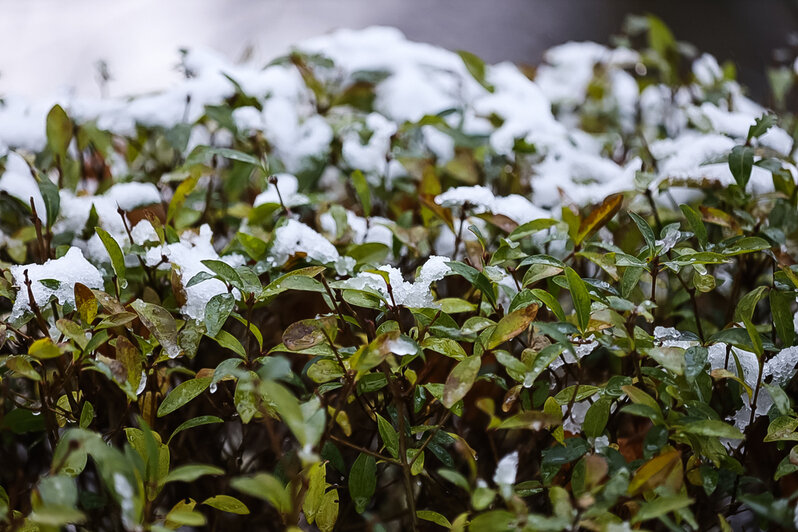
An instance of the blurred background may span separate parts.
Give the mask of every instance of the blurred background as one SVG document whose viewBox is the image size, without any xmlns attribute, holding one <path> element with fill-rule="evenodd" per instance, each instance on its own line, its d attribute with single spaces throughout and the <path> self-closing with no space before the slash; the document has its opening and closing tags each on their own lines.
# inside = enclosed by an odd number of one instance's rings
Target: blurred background
<svg viewBox="0 0 798 532">
<path fill-rule="evenodd" d="M 181 47 L 211 47 L 236 60 L 245 58 L 263 63 L 287 50 L 295 42 L 341 27 L 360 28 L 372 25 L 398 26 L 410 39 L 471 51 L 491 62 L 507 60 L 525 64 L 537 64 L 548 47 L 571 40 L 590 40 L 605 43 L 620 30 L 626 13 L 656 13 L 670 26 L 679 40 L 688 41 L 723 60 L 735 61 L 741 79 L 761 101 L 768 92 L 766 69 L 789 56 L 788 50 L 795 47 L 798 27 L 798 2 L 794 0 L 491 0 L 131 0 L 127 1 L 87 0 L 0 0 L 0 94 L 24 94 L 36 98 L 71 91 L 80 96 L 99 97 L 98 61 L 103 61 L 112 78 L 106 92 L 112 96 L 149 92 L 170 84 L 181 77 L 175 68 Z"/>
</svg>

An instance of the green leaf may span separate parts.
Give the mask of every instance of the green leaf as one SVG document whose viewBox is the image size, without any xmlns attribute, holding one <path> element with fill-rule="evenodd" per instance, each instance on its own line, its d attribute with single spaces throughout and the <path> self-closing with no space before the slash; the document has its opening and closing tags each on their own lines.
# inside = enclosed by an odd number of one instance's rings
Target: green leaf
<svg viewBox="0 0 798 532">
<path fill-rule="evenodd" d="M 182 350 L 179 344 L 176 321 L 172 315 L 164 308 L 154 304 L 144 302 L 139 298 L 130 304 L 146 328 L 153 334 L 169 357 L 174 358 L 181 354 Z"/>
<path fill-rule="evenodd" d="M 537 288 L 531 290 L 534 296 L 541 300 L 557 318 L 560 321 L 567 321 L 562 307 L 557 299 L 552 295 L 544 290 Z"/>
<path fill-rule="evenodd" d="M 246 351 L 240 341 L 236 337 L 224 330 L 220 330 L 213 339 L 222 347 L 232 351 L 242 358 L 246 359 L 247 355 Z"/>
<path fill-rule="evenodd" d="M 173 528 L 177 528 L 183 526 L 200 527 L 206 524 L 206 517 L 200 512 L 185 508 L 178 508 L 170 511 L 165 518 L 165 523 L 169 525 Z"/>
<path fill-rule="evenodd" d="M 772 127 L 777 124 L 777 119 L 776 115 L 764 114 L 762 116 L 756 119 L 754 124 L 749 127 L 747 138 L 748 143 L 754 138 L 757 138 L 763 135 Z"/>
<path fill-rule="evenodd" d="M 430 510 L 416 510 L 416 516 L 420 519 L 432 522 L 444 528 L 451 529 L 452 525 L 448 519 L 440 513 Z"/>
<path fill-rule="evenodd" d="M 60 210 L 60 198 L 58 186 L 55 185 L 49 178 L 45 176 L 39 182 L 39 188 L 45 205 L 46 219 L 47 227 L 51 227 L 55 222 Z"/>
<path fill-rule="evenodd" d="M 314 442 L 309 441 L 309 434 L 306 428 L 305 418 L 297 398 L 285 387 L 273 381 L 263 381 L 260 385 L 260 392 L 264 399 L 271 404 L 282 419 L 291 430 L 301 445 Z"/>
<path fill-rule="evenodd" d="M 257 167 L 261 167 L 261 161 L 254 156 L 241 151 L 229 148 L 214 147 L 202 145 L 195 147 L 186 159 L 185 164 L 187 166 L 198 164 L 206 164 L 212 156 L 217 155 L 228 159 L 245 163 Z"/>
<path fill-rule="evenodd" d="M 474 54 L 463 50 L 457 52 L 467 69 L 474 79 L 488 91 L 493 93 L 494 87 L 486 80 L 486 66 L 483 60 Z"/>
<path fill-rule="evenodd" d="M 95 412 L 94 408 L 91 402 L 87 401 L 83 405 L 79 421 L 79 426 L 84 429 L 88 428 L 94 418 Z"/>
<path fill-rule="evenodd" d="M 28 352 L 29 355 L 37 359 L 43 360 L 60 357 L 62 353 L 58 346 L 54 344 L 50 338 L 43 338 L 33 342 L 30 346 Z"/>
<path fill-rule="evenodd" d="M 760 251 L 771 248 L 770 242 L 759 237 L 744 237 L 735 239 L 731 242 L 723 242 L 721 246 L 722 253 L 727 256 L 733 256 Z"/>
<path fill-rule="evenodd" d="M 796 433 L 796 429 L 798 429 L 798 420 L 788 415 L 782 415 L 771 421 L 768 427 L 767 435 L 764 439 L 763 442 L 786 441 L 794 441 L 798 440 L 798 433 Z"/>
<path fill-rule="evenodd" d="M 490 350 L 522 333 L 536 317 L 539 305 L 533 304 L 510 313 L 501 318 L 494 329 L 486 345 L 486 349 Z"/>
<path fill-rule="evenodd" d="M 210 424 L 223 423 L 222 419 L 216 416 L 208 415 L 204 416 L 199 416 L 188 420 L 180 424 L 172 433 L 167 441 L 167 445 L 178 434 L 183 431 L 188 429 Z"/>
<path fill-rule="evenodd" d="M 773 400 L 773 402 L 779 412 L 783 415 L 790 415 L 792 411 L 790 399 L 789 397 L 782 387 L 775 384 L 762 383 L 762 385 L 767 391 Z"/>
<path fill-rule="evenodd" d="M 735 427 L 719 420 L 699 420 L 680 427 L 678 429 L 684 432 L 701 436 L 734 439 L 743 439 L 744 435 Z"/>
<path fill-rule="evenodd" d="M 693 346 L 685 350 L 684 359 L 685 368 L 684 372 L 688 382 L 692 383 L 703 371 L 706 366 L 708 358 L 708 348 L 701 346 Z"/>
<path fill-rule="evenodd" d="M 29 516 L 28 523 L 32 525 L 34 523 L 59 528 L 67 524 L 76 524 L 83 523 L 86 519 L 85 514 L 78 510 L 67 506 L 59 505 L 45 505 L 34 509 Z M 26 527 L 22 530 L 40 530 L 39 526 L 34 529 Z"/>
<path fill-rule="evenodd" d="M 584 282 L 572 268 L 567 267 L 565 271 L 569 289 L 577 317 L 580 332 L 584 333 L 587 329 L 589 322 L 591 310 L 591 300 L 588 291 Z"/>
<path fill-rule="evenodd" d="M 653 230 L 646 220 L 634 212 L 629 211 L 628 213 L 637 226 L 643 237 L 648 250 L 649 260 L 654 258 L 656 251 L 656 238 Z"/>
<path fill-rule="evenodd" d="M 471 356 L 462 360 L 453 368 L 444 385 L 442 403 L 445 407 L 450 409 L 460 400 L 466 395 L 471 388 L 481 367 L 481 358 L 478 356 Z"/>
<path fill-rule="evenodd" d="M 684 495 L 672 495 L 657 498 L 650 502 L 644 503 L 633 519 L 632 523 L 637 523 L 661 517 L 667 514 L 687 507 L 695 501 Z"/>
<path fill-rule="evenodd" d="M 753 349 L 757 356 L 757 357 L 761 358 L 764 353 L 764 349 L 762 339 L 759 333 L 756 328 L 750 320 L 744 318 L 743 321 L 746 330 L 750 338 Z"/>
<path fill-rule="evenodd" d="M 691 229 L 699 243 L 701 249 L 705 249 L 708 241 L 707 231 L 700 214 L 687 204 L 681 204 L 680 208 L 686 219 Z"/>
<path fill-rule="evenodd" d="M 363 513 L 375 492 L 377 482 L 376 471 L 376 464 L 375 460 L 372 456 L 360 453 L 350 469 L 348 483 L 350 495 L 355 506 L 356 513 Z"/>
<path fill-rule="evenodd" d="M 63 108 L 59 105 L 55 105 L 48 113 L 46 121 L 46 133 L 48 146 L 61 160 L 62 165 L 73 134 L 72 123 Z M 55 218 L 49 219 L 50 223 L 54 222 Z"/>
<path fill-rule="evenodd" d="M 750 178 L 752 172 L 754 151 L 752 147 L 748 146 L 735 146 L 730 152 L 728 163 L 729 168 L 736 182 L 740 187 L 745 188 Z"/>
<path fill-rule="evenodd" d="M 246 505 L 238 499 L 234 497 L 226 495 L 217 495 L 207 499 L 200 504 L 209 506 L 221 511 L 241 515 L 248 515 L 250 512 Z"/>
<path fill-rule="evenodd" d="M 737 321 L 751 320 L 756 306 L 769 288 L 766 286 L 760 286 L 746 294 L 740 299 L 735 310 L 734 316 L 734 320 Z"/>
<path fill-rule="evenodd" d="M 308 487 L 302 506 L 305 516 L 309 524 L 313 524 L 324 499 L 326 483 L 326 462 L 317 462 L 310 466 L 307 473 Z"/>
<path fill-rule="evenodd" d="M 233 295 L 229 293 L 215 294 L 208 302 L 205 308 L 204 317 L 204 321 L 206 329 L 206 334 L 210 337 L 215 337 L 218 333 L 235 307 L 235 299 Z"/>
<path fill-rule="evenodd" d="M 460 298 L 444 298 L 436 301 L 437 304 L 440 305 L 441 311 L 446 314 L 452 314 L 473 312 L 477 307 L 475 304 Z"/>
<path fill-rule="evenodd" d="M 550 228 L 558 223 L 555 219 L 543 218 L 530 221 L 519 226 L 510 233 L 507 238 L 511 241 L 517 241 L 525 238 L 542 230 Z"/>
<path fill-rule="evenodd" d="M 286 328 L 282 335 L 283 344 L 289 349 L 293 351 L 300 351 L 317 345 L 325 341 L 328 336 L 334 341 L 337 331 L 337 319 L 333 316 L 326 316 L 321 318 L 302 320 L 292 324 Z"/>
<path fill-rule="evenodd" d="M 168 224 L 182 208 L 188 195 L 193 191 L 196 186 L 199 179 L 199 175 L 195 175 L 186 179 L 178 185 L 170 201 L 167 212 L 167 222 Z"/>
<path fill-rule="evenodd" d="M 353 186 L 363 209 L 364 216 L 369 217 L 371 212 L 371 195 L 368 183 L 363 173 L 359 170 L 355 170 L 351 177 Z"/>
<path fill-rule="evenodd" d="M 778 335 L 785 347 L 789 347 L 793 345 L 795 337 L 795 333 L 793 319 L 792 305 L 795 300 L 795 296 L 787 293 L 774 290 L 770 290 L 769 299 L 771 311 L 775 328 Z"/>
<path fill-rule="evenodd" d="M 399 458 L 399 443 L 398 434 L 390 422 L 380 415 L 376 413 L 379 432 L 385 447 L 394 458 Z"/>
<path fill-rule="evenodd" d="M 325 493 L 320 507 L 317 512 L 315 521 L 317 526 L 321 532 L 333 532 L 338 515 L 339 507 L 338 489 L 331 489 Z"/>
<path fill-rule="evenodd" d="M 113 237 L 105 230 L 98 226 L 95 229 L 109 255 L 114 272 L 117 278 L 117 283 L 120 289 L 124 287 L 127 283 L 125 275 L 126 273 L 124 255 L 119 245 Z"/>
<path fill-rule="evenodd" d="M 94 293 L 86 285 L 79 283 L 75 283 L 74 288 L 74 295 L 77 309 L 84 324 L 91 324 L 94 320 L 97 314 L 98 303 Z"/>
<path fill-rule="evenodd" d="M 215 274 L 223 281 L 241 290 L 244 290 L 243 283 L 240 277 L 234 268 L 226 263 L 220 260 L 207 259 L 201 261 L 203 265 L 213 272 Z"/>
<path fill-rule="evenodd" d="M 639 388 L 629 385 L 625 385 L 621 387 L 623 391 L 635 405 L 642 405 L 655 414 L 656 419 L 652 420 L 656 423 L 662 420 L 662 412 L 660 407 L 654 398 Z"/>
<path fill-rule="evenodd" d="M 600 398 L 591 405 L 588 409 L 582 427 L 585 436 L 593 438 L 600 436 L 603 432 L 609 418 L 611 402 L 608 398 Z"/>
<path fill-rule="evenodd" d="M 188 464 L 176 468 L 170 471 L 168 475 L 163 480 L 163 484 L 176 481 L 187 482 L 192 482 L 201 477 L 206 475 L 215 476 L 220 476 L 225 474 L 224 470 L 218 467 L 202 464 Z"/>
<path fill-rule="evenodd" d="M 196 378 L 185 381 L 173 389 L 164 399 L 160 405 L 157 412 L 157 416 L 162 417 L 176 410 L 184 405 L 204 392 L 210 384 L 212 377 L 204 377 L 200 378 Z"/>
</svg>

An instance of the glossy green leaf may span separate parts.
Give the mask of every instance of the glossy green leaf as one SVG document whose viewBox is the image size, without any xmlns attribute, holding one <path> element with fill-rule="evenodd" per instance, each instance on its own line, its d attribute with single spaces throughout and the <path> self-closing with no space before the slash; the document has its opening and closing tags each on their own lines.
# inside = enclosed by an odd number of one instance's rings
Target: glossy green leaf
<svg viewBox="0 0 798 532">
<path fill-rule="evenodd" d="M 204 377 L 186 380 L 173 389 L 164 399 L 160 405 L 157 412 L 158 417 L 163 417 L 183 406 L 204 392 L 210 384 L 212 379 L 211 377 Z"/>
</svg>

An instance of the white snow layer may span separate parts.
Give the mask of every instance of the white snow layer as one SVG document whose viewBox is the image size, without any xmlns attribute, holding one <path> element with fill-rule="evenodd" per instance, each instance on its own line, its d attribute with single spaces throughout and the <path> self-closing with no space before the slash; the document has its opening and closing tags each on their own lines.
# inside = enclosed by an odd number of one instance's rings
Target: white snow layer
<svg viewBox="0 0 798 532">
<path fill-rule="evenodd" d="M 37 307 L 44 308 L 53 297 L 61 306 L 68 303 L 74 305 L 74 287 L 77 282 L 92 288 L 103 289 L 103 278 L 99 271 L 85 259 L 80 249 L 72 247 L 60 259 L 51 259 L 42 264 L 13 265 L 9 268 L 14 281 L 14 285 L 18 290 L 10 319 L 12 321 L 17 319 L 25 313 L 32 310 L 28 289 L 25 283 L 25 271 L 30 282 L 30 289 Z M 40 281 L 52 280 L 57 283 L 57 287 L 47 286 Z"/>
</svg>

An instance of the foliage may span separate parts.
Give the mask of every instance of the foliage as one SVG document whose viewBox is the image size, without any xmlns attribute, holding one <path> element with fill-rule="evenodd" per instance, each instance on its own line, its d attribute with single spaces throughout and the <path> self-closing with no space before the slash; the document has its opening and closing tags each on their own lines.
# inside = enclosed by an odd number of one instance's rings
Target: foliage
<svg viewBox="0 0 798 532">
<path fill-rule="evenodd" d="M 603 104 L 608 73 L 598 67 L 577 112 L 582 130 L 596 136 L 607 159 L 641 160 L 633 185 L 583 205 L 565 201 L 547 217 L 520 223 L 467 200 L 453 205 L 434 198 L 461 185 L 487 185 L 498 194 L 529 193 L 529 181 L 541 159 L 533 143 L 516 137 L 512 155 L 500 154 L 486 136 L 467 134 L 436 114 L 400 124 L 383 156 L 401 162 L 408 174 L 394 178 L 347 164 L 339 137 L 299 175 L 299 191 L 280 191 L 284 161 L 263 135 L 239 129 L 231 117 L 236 108 L 262 105 L 263 96 L 237 90 L 222 106 L 207 106 L 198 121 L 169 128 L 141 125 L 127 137 L 71 117 L 58 105 L 47 115 L 47 145 L 27 158 L 39 181 L 46 215 L 6 194 L 1 196 L 0 381 L 0 521 L 11 530 L 56 530 L 71 522 L 80 530 L 174 530 L 184 526 L 321 529 L 619 530 L 634 527 L 679 530 L 730 529 L 730 521 L 741 513 L 767 527 L 792 527 L 798 457 L 793 315 L 798 287 L 798 197 L 793 159 L 759 142 L 774 126 L 794 132 L 793 118 L 765 114 L 720 159 L 734 179 L 725 184 L 694 175 L 656 178 L 658 162 L 647 142 L 670 135 L 666 126 L 646 132 L 639 112 L 631 128 Z M 327 59 L 297 52 L 282 60 L 301 74 L 318 112 L 333 121 L 361 121 L 373 109 L 375 73 L 342 83 Z M 639 61 L 629 69 L 638 86 L 696 87 L 689 51 L 654 18 L 632 20 L 626 45 L 645 37 Z M 99 196 L 117 182 L 155 183 L 164 202 L 117 212 L 124 225 L 116 234 L 92 206 L 85 226 L 68 232 L 58 221 L 63 202 L 92 190 Z M 87 248 L 94 235 L 103 287 L 76 280 L 63 298 L 61 278 L 20 282 L 26 264 L 64 257 L 74 244 Z M 454 141 L 455 157 L 443 164 L 417 144 L 423 128 L 431 126 Z M 326 231 L 335 253 L 300 233 L 293 250 L 280 247 L 300 221 Z M 729 72 L 691 96 L 697 103 L 722 100 L 736 86 Z M 388 243 L 361 239 L 348 210 L 390 230 Z M 465 67 L 487 93 L 496 90 L 488 67 L 472 54 L 461 53 Z M 229 143 L 185 148 L 190 127 L 201 127 Z M 178 253 L 198 253 L 204 224 L 212 231 L 216 248 L 188 260 Z M 452 242 L 451 258 L 431 257 L 444 233 Z M 765 171 L 773 184 L 766 191 L 750 186 L 753 172 Z M 274 186 L 277 200 L 256 204 L 255 195 Z M 151 227 L 143 240 L 131 231 L 143 222 Z M 125 171 L 112 175 L 113 161 L 122 159 Z M 200 314 L 189 310 L 192 298 L 201 298 Z M 24 297 L 24 312 L 10 314 Z"/>
</svg>

